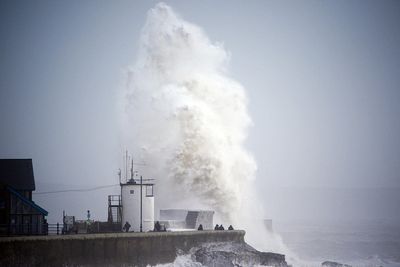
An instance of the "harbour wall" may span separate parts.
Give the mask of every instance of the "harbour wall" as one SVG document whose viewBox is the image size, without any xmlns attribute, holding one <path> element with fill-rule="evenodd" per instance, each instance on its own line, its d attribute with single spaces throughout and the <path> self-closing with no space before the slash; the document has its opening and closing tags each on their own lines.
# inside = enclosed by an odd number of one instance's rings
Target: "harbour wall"
<svg viewBox="0 0 400 267">
<path fill-rule="evenodd" d="M 177 254 L 177 251 L 187 252 L 193 247 L 198 246 L 204 243 L 219 242 L 244 242 L 245 231 L 237 230 L 232 231 L 201 231 L 167 232 L 127 233 L 87 234 L 77 235 L 22 237 L 8 237 L 0 238 L 0 266 L 28 267 L 33 266 L 140 266 L 154 265 L 164 263 L 173 262 Z"/>
</svg>

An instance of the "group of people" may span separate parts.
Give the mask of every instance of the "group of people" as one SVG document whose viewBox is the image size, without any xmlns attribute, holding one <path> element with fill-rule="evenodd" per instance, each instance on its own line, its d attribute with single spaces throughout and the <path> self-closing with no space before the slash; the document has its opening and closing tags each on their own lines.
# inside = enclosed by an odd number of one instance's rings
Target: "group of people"
<svg viewBox="0 0 400 267">
<path fill-rule="evenodd" d="M 216 227 L 215 225 L 214 230 L 225 230 L 225 229 L 222 224 L 220 225 L 216 224 Z M 228 228 L 228 230 L 234 230 L 234 229 L 231 224 Z"/>
<path fill-rule="evenodd" d="M 154 232 L 159 232 L 166 231 L 166 229 L 165 225 L 163 226 L 158 222 L 160 221 L 156 221 L 156 222 L 154 226 Z M 129 232 L 129 230 L 131 226 L 129 223 L 130 222 L 126 222 L 122 230 L 125 232 Z M 225 230 L 225 229 L 222 224 L 220 225 L 216 224 L 214 230 Z M 200 223 L 197 230 L 202 231 L 203 229 L 202 223 L 201 225 Z M 234 229 L 231 224 L 228 228 L 228 230 L 234 230 Z"/>
<path fill-rule="evenodd" d="M 154 223 L 154 227 L 153 231 L 156 232 L 162 232 L 166 231 L 166 229 L 165 225 L 163 226 L 158 222 L 160 221 L 156 221 L 155 225 Z M 131 225 L 130 226 L 129 222 L 126 222 L 122 229 L 125 232 L 129 232 Z"/>
<path fill-rule="evenodd" d="M 222 224 L 220 225 L 216 224 L 216 227 L 215 225 L 214 230 L 225 230 L 225 229 Z M 203 227 L 201 223 L 198 228 L 199 231 L 203 230 Z M 231 224 L 228 228 L 228 230 L 234 230 L 234 229 Z"/>
</svg>

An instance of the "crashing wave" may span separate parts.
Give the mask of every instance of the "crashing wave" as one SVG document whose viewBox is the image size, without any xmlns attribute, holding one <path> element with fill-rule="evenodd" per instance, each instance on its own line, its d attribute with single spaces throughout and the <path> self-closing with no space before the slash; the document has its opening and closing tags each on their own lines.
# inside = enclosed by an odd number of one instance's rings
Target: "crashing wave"
<svg viewBox="0 0 400 267">
<path fill-rule="evenodd" d="M 287 254 L 287 249 L 276 235 L 266 230 L 263 224 L 264 213 L 254 187 L 256 164 L 254 159 L 245 146 L 245 142 L 251 122 L 247 107 L 248 102 L 245 90 L 242 85 L 230 77 L 228 70 L 230 56 L 221 43 L 212 43 L 201 28 L 182 19 L 166 4 L 160 3 L 148 12 L 147 20 L 142 32 L 139 51 L 136 63 L 130 70 L 125 100 L 126 114 L 124 124 L 125 142 L 131 145 L 130 149 L 134 155 L 141 155 L 140 162 L 146 162 L 149 166 L 142 166 L 140 170 L 146 177 L 157 179 L 156 194 L 156 208 L 195 209 L 214 209 L 216 222 L 247 230 L 246 239 L 252 246 L 264 251 L 275 251 Z"/>
</svg>

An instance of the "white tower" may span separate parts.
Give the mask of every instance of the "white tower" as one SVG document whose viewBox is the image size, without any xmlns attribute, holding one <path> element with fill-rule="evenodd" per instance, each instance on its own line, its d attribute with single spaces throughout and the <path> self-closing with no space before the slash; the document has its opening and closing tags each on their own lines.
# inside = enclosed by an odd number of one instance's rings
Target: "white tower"
<svg viewBox="0 0 400 267">
<path fill-rule="evenodd" d="M 154 229 L 154 201 L 153 188 L 154 184 L 152 180 L 139 178 L 141 179 L 134 179 L 132 178 L 125 183 L 126 184 L 121 183 L 122 209 L 122 225 L 123 227 L 127 221 L 131 226 L 129 231 L 142 232 L 140 231 L 146 232 Z"/>
</svg>

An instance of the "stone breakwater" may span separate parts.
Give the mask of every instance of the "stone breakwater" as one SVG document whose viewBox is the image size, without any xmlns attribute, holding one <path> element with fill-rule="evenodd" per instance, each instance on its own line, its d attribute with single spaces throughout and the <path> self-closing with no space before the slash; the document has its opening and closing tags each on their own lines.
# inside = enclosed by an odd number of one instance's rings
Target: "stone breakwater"
<svg viewBox="0 0 400 267">
<path fill-rule="evenodd" d="M 269 263 L 273 266 L 287 266 L 284 255 L 260 252 L 247 245 L 244 241 L 245 231 L 236 230 L 234 231 L 205 231 L 171 232 L 126 233 L 88 234 L 80 235 L 21 237 L 8 237 L 0 238 L 0 266 L 22 266 L 27 267 L 36 266 L 141 266 L 154 265 L 173 262 L 178 254 L 196 252 L 193 256 L 196 261 L 208 266 L 212 259 L 223 259 L 224 263 L 232 262 L 243 263 L 235 266 L 246 266 L 247 258 L 251 258 L 253 263 Z"/>
</svg>

